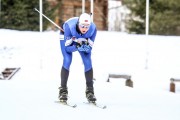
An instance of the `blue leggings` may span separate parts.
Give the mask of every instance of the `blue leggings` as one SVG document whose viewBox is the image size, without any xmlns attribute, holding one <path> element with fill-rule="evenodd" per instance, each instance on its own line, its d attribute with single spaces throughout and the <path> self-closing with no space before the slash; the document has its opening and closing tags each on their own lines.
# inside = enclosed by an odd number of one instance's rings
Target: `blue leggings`
<svg viewBox="0 0 180 120">
<path fill-rule="evenodd" d="M 66 52 L 65 47 L 65 40 L 60 40 L 61 51 L 63 56 L 63 67 L 68 70 L 69 70 L 70 66 L 72 61 L 73 53 L 70 53 Z M 78 51 L 82 59 L 84 66 L 84 70 L 85 72 L 89 71 L 92 67 L 91 52 L 89 53 L 82 52 Z"/>
</svg>

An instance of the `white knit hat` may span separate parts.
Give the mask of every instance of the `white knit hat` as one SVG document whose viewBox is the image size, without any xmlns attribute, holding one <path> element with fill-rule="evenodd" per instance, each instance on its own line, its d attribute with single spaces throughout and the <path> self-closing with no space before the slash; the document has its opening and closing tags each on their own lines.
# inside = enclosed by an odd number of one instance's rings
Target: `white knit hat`
<svg viewBox="0 0 180 120">
<path fill-rule="evenodd" d="M 91 24 L 91 16 L 90 15 L 86 13 L 82 13 L 79 18 L 79 24 Z"/>
</svg>

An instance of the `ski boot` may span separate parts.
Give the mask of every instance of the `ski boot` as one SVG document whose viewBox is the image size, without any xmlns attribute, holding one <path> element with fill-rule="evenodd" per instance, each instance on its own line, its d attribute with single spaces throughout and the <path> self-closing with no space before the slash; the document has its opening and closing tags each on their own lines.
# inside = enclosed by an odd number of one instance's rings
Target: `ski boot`
<svg viewBox="0 0 180 120">
<path fill-rule="evenodd" d="M 67 87 L 60 87 L 59 90 L 59 98 L 60 102 L 62 102 L 66 103 L 68 99 L 68 92 Z"/>
<path fill-rule="evenodd" d="M 96 97 L 94 95 L 94 91 L 93 87 L 87 87 L 86 91 L 85 94 L 86 92 L 86 97 L 89 103 L 95 103 L 96 101 Z"/>
</svg>

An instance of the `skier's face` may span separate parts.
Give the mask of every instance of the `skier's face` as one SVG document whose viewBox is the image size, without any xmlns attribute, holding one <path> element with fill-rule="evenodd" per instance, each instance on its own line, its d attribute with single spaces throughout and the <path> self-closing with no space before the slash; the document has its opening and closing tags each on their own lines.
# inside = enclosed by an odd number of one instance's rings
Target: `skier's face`
<svg viewBox="0 0 180 120">
<path fill-rule="evenodd" d="M 79 29 L 82 34 L 85 34 L 89 29 L 90 25 L 88 24 L 79 24 Z"/>
</svg>

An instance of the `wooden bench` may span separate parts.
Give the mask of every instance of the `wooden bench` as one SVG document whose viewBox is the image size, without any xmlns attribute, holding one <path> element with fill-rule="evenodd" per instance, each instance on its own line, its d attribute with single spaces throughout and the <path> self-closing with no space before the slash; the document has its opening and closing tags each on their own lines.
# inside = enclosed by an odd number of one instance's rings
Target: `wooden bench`
<svg viewBox="0 0 180 120">
<path fill-rule="evenodd" d="M 129 87 L 133 87 L 133 81 L 131 80 L 131 76 L 130 75 L 122 74 L 109 74 L 107 82 L 110 82 L 110 78 L 122 78 L 126 79 L 125 84 L 125 85 Z"/>
<path fill-rule="evenodd" d="M 170 92 L 174 92 L 175 94 L 175 82 L 180 82 L 180 79 L 172 78 L 169 80 L 171 81 L 170 86 Z"/>
</svg>

